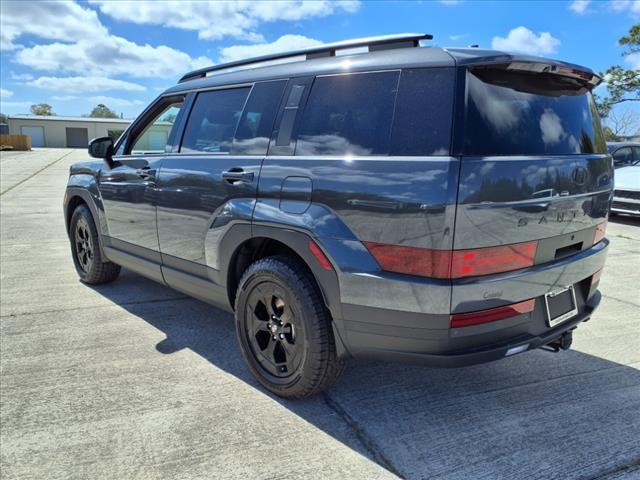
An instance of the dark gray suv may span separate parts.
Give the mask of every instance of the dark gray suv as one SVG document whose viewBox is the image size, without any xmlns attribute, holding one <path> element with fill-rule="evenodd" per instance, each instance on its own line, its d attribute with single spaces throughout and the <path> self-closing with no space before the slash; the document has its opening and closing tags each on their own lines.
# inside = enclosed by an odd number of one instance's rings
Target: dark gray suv
<svg viewBox="0 0 640 480">
<path fill-rule="evenodd" d="M 114 281 L 122 266 L 235 314 L 239 345 L 251 371 L 265 388 L 281 396 L 298 398 L 317 393 L 335 381 L 348 357 L 405 360 L 435 366 L 458 366 L 494 360 L 540 347 L 557 351 L 570 347 L 572 329 L 589 318 L 601 299 L 597 287 L 609 244 L 604 235 L 612 193 L 612 165 L 590 91 L 602 80 L 587 68 L 552 60 L 477 49 L 450 49 L 420 46 L 429 35 L 406 34 L 352 41 L 206 68 L 185 75 L 178 84 L 160 95 L 115 143 L 107 137 L 92 140 L 88 153 L 101 160 L 72 165 L 64 205 L 74 263 L 82 281 L 92 284 Z"/>
</svg>

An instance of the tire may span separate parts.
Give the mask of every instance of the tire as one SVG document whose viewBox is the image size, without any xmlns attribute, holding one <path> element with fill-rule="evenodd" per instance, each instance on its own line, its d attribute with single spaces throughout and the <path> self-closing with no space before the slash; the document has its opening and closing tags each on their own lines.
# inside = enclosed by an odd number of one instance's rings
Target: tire
<svg viewBox="0 0 640 480">
<path fill-rule="evenodd" d="M 313 278 L 299 262 L 287 256 L 275 256 L 261 259 L 250 265 L 244 273 L 239 284 L 235 305 L 236 332 L 242 353 L 252 374 L 266 389 L 283 398 L 303 398 L 319 393 L 334 383 L 344 369 L 344 362 L 337 356 L 330 315 L 324 303 Z"/>
<path fill-rule="evenodd" d="M 120 266 L 103 258 L 99 245 L 97 229 L 91 213 L 86 205 L 79 205 L 74 211 L 71 218 L 70 225 L 69 234 L 71 245 L 72 256 L 76 270 L 82 282 L 94 285 L 111 282 L 117 278 L 120 272 Z"/>
</svg>

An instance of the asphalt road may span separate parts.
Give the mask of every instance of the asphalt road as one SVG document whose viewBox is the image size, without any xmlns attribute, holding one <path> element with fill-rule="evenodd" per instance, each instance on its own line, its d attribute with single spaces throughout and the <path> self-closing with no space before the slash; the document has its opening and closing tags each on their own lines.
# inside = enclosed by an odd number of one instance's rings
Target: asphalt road
<svg viewBox="0 0 640 480">
<path fill-rule="evenodd" d="M 69 164 L 86 156 L 82 151 L 50 149 L 24 153 L 2 153 L 0 160 L 1 321 L 0 326 L 0 471 L 3 479 L 31 478 L 64 479 L 256 478 L 379 479 L 385 478 L 508 479 L 599 479 L 640 478 L 640 222 L 611 221 L 607 232 L 613 246 L 601 282 L 604 302 L 594 317 L 575 332 L 573 350 L 556 354 L 536 350 L 487 365 L 447 370 L 367 362 L 352 362 L 341 382 L 321 397 L 295 402 L 280 400 L 264 392 L 246 371 L 236 344 L 230 315 L 126 271 L 112 284 L 93 289 L 76 280 L 60 207 Z"/>
</svg>

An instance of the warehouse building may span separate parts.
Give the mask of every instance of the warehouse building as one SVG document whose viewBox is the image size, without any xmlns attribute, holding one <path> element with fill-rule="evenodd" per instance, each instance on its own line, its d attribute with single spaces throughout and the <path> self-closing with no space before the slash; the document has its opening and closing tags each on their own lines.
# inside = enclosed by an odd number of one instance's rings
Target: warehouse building
<svg viewBox="0 0 640 480">
<path fill-rule="evenodd" d="M 31 147 L 55 147 L 86 148 L 90 139 L 98 137 L 110 136 L 115 139 L 128 127 L 132 120 L 115 118 L 68 117 L 56 116 L 14 115 L 8 117 L 9 135 L 27 135 L 31 137 Z"/>
</svg>

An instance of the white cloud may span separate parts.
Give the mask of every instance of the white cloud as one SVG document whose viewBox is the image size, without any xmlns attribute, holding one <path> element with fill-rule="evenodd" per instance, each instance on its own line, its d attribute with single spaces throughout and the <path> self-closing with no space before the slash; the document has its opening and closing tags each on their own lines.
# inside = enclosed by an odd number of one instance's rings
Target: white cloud
<svg viewBox="0 0 640 480">
<path fill-rule="evenodd" d="M 36 102 L 28 101 L 5 101 L 3 100 L 0 104 L 2 108 L 9 108 L 13 109 L 22 108 L 28 108 Z"/>
<path fill-rule="evenodd" d="M 103 104 L 109 107 L 123 107 L 142 106 L 147 104 L 141 100 L 130 100 L 126 99 L 100 95 L 87 97 L 83 96 L 72 95 L 54 96 L 50 99 L 60 102 L 82 102 L 94 105 Z"/>
<path fill-rule="evenodd" d="M 221 50 L 220 59 L 223 62 L 227 62 L 270 54 L 295 50 L 321 45 L 320 41 L 300 35 L 285 35 L 271 43 L 262 43 L 250 45 L 239 45 L 227 47 Z"/>
<path fill-rule="evenodd" d="M 21 81 L 29 81 L 34 79 L 33 75 L 29 74 L 17 74 L 12 71 L 11 74 L 11 78 L 12 80 Z"/>
<path fill-rule="evenodd" d="M 107 35 L 107 30 L 100 22 L 95 11 L 83 8 L 78 4 L 71 2 L 37 2 L 1 1 L 0 6 L 0 15 L 2 19 L 0 37 L 1 49 L 10 50 L 20 48 L 14 42 L 20 35 L 27 34 L 50 40 L 73 41 L 89 37 Z"/>
<path fill-rule="evenodd" d="M 573 11 L 575 13 L 581 15 L 588 13 L 588 7 L 591 2 L 591 0 L 574 0 L 569 4 L 569 9 Z"/>
<path fill-rule="evenodd" d="M 469 36 L 468 32 L 463 34 L 457 34 L 451 35 L 450 34 L 449 39 L 453 41 L 458 41 L 463 39 Z"/>
<path fill-rule="evenodd" d="M 462 0 L 438 0 L 439 3 L 446 5 L 456 5 L 462 3 Z"/>
<path fill-rule="evenodd" d="M 626 56 L 625 61 L 631 65 L 631 68 L 635 69 L 640 70 L 640 52 L 636 53 L 632 53 Z"/>
<path fill-rule="evenodd" d="M 145 87 L 135 83 L 102 77 L 83 77 L 77 76 L 75 77 L 41 77 L 31 81 L 27 82 L 28 86 L 55 91 L 80 92 L 95 92 L 109 90 L 136 91 L 146 91 Z"/>
<path fill-rule="evenodd" d="M 611 9 L 616 12 L 621 13 L 627 12 L 631 14 L 631 16 L 635 18 L 640 16 L 640 0 L 611 0 L 610 5 Z"/>
<path fill-rule="evenodd" d="M 2 88 L 0 88 L 0 97 L 2 98 L 6 98 L 11 97 L 14 93 L 13 91 Z"/>
<path fill-rule="evenodd" d="M 548 32 L 542 32 L 537 35 L 535 33 L 523 26 L 520 26 L 511 30 L 505 38 L 497 36 L 492 39 L 492 48 L 499 50 L 511 51 L 534 55 L 548 55 L 556 52 L 561 42 L 555 38 Z"/>
<path fill-rule="evenodd" d="M 86 74 L 84 75 L 108 77 L 124 74 L 136 77 L 176 77 L 189 70 L 213 63 L 211 59 L 204 57 L 192 58 L 187 53 L 164 45 L 154 46 L 148 44 L 140 45 L 121 37 L 111 35 L 99 21 L 96 12 L 72 2 L 0 2 L 2 6 L 2 38 L 3 46 L 16 50 L 13 61 L 36 70 Z M 49 40 L 56 40 L 52 43 L 36 45 L 31 47 L 19 46 L 15 44 L 23 33 Z"/>
<path fill-rule="evenodd" d="M 256 30 L 260 23 L 282 20 L 287 21 L 297 21 L 309 18 L 327 16 L 340 11 L 353 12 L 359 8 L 360 1 L 354 0 L 343 1 L 313 0 L 251 1 L 247 0 L 225 1 L 123 1 L 93 0 L 89 3 L 97 5 L 101 12 L 123 22 L 158 25 L 186 30 L 197 31 L 200 39 L 217 40 L 227 37 L 258 42 L 264 39 Z"/>
</svg>

